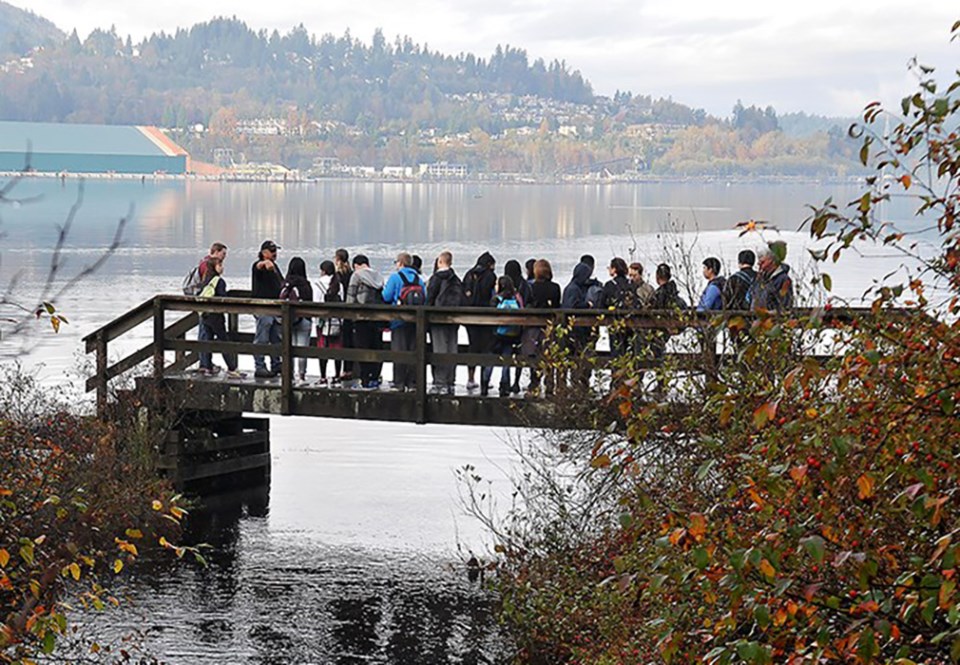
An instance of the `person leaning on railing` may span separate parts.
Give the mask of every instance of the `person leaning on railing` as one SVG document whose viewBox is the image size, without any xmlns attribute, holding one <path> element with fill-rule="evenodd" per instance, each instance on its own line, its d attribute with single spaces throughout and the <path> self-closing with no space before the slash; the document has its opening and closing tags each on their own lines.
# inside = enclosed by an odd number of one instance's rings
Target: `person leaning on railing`
<svg viewBox="0 0 960 665">
<path fill-rule="evenodd" d="M 198 297 L 202 298 L 221 297 L 226 297 L 227 291 L 226 281 L 222 277 L 224 267 L 222 258 L 213 256 L 207 258 L 204 273 L 204 284 Z M 226 328 L 224 314 L 220 312 L 201 312 L 200 316 L 201 338 L 205 341 L 232 341 Z M 239 372 L 237 354 L 224 352 L 222 356 L 227 367 L 227 376 L 231 378 L 241 378 L 245 376 Z M 212 352 L 200 357 L 200 373 L 208 375 L 216 374 L 212 362 Z"/>
</svg>

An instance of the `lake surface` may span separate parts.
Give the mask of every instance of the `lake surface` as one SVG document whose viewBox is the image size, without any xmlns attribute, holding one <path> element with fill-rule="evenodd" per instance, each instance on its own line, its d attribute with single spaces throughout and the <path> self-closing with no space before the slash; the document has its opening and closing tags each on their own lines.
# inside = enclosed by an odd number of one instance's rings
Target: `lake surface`
<svg viewBox="0 0 960 665">
<path fill-rule="evenodd" d="M 125 588 L 137 611 L 113 617 L 100 629 L 122 633 L 143 627 L 146 651 L 172 663 L 442 663 L 499 663 L 510 650 L 490 616 L 491 596 L 467 579 L 463 562 L 473 552 L 487 557 L 487 538 L 459 507 L 454 469 L 470 463 L 494 479 L 493 492 L 508 491 L 502 472 L 513 462 L 508 431 L 492 429 L 278 418 L 272 418 L 272 482 L 267 494 L 243 497 L 193 521 L 190 537 L 218 545 L 207 570 L 185 565 L 160 576 L 144 571 Z M 809 274 L 806 233 L 796 231 L 809 213 L 805 204 L 853 200 L 861 192 L 852 186 L 709 184 L 690 183 L 536 186 L 332 182 L 297 184 L 89 181 L 63 253 L 66 263 L 57 284 L 95 259 L 113 237 L 119 219 L 134 209 L 120 248 L 99 271 L 84 280 L 57 304 L 71 322 L 56 336 L 42 322 L 28 325 L 23 336 L 0 341 L 6 363 L 17 356 L 49 384 L 74 383 L 83 371 L 80 338 L 158 292 L 178 293 L 182 278 L 216 240 L 229 245 L 225 276 L 231 288 L 249 288 L 250 266 L 263 239 L 281 244 L 280 265 L 296 254 L 306 258 L 310 274 L 340 246 L 369 255 L 375 268 L 386 270 L 400 249 L 420 254 L 428 267 L 439 250 L 451 249 L 461 275 L 481 252 L 491 250 L 501 267 L 508 258 L 548 257 L 562 286 L 582 253 L 593 253 L 602 267 L 614 254 L 642 261 L 650 274 L 657 263 L 683 251 L 698 261 L 712 254 L 732 268 L 738 249 L 761 246 L 761 237 L 740 238 L 734 224 L 753 218 L 770 222 L 764 238 L 784 237 L 790 245 L 788 260 L 800 277 Z M 23 203 L 0 206 L 2 241 L 0 277 L 23 302 L 30 302 L 42 292 L 58 230 L 78 193 L 77 182 L 27 179 L 9 194 Z M 845 257 L 832 275 L 836 295 L 855 300 L 874 278 L 897 268 L 902 259 L 874 250 L 867 258 Z M 150 340 L 151 330 L 141 329 L 110 351 L 117 358 Z M 899 220 L 910 217 L 908 203 L 894 200 L 888 213 Z M 697 274 L 687 278 L 694 293 L 703 288 Z"/>
</svg>

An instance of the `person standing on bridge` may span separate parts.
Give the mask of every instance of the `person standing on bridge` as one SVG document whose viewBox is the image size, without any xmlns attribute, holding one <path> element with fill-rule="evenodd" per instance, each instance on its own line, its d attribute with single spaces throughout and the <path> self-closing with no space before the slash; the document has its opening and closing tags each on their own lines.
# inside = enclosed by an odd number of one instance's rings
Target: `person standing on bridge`
<svg viewBox="0 0 960 665">
<path fill-rule="evenodd" d="M 383 302 L 396 305 L 423 305 L 426 301 L 425 287 L 422 279 L 413 267 L 411 254 L 402 251 L 397 256 L 395 265 L 397 269 L 388 279 L 383 289 Z M 414 351 L 416 347 L 416 324 L 394 319 L 390 323 L 392 351 Z M 414 366 L 406 363 L 394 363 L 394 378 L 393 385 L 396 390 L 411 390 L 415 389 L 416 375 Z"/>
<path fill-rule="evenodd" d="M 207 282 L 208 275 L 207 271 L 210 264 L 210 259 L 218 259 L 221 263 L 225 260 L 227 253 L 227 246 L 220 242 L 214 242 L 211 246 L 208 255 L 203 258 L 200 262 L 197 269 L 201 282 L 205 285 Z M 200 352 L 200 368 L 210 368 L 212 374 L 220 369 L 212 364 L 212 353 Z M 210 329 L 200 325 L 198 329 L 198 341 L 209 341 L 213 338 L 205 336 L 209 333 Z"/>
<path fill-rule="evenodd" d="M 746 311 L 750 310 L 751 291 L 757 276 L 754 266 L 756 259 L 755 253 L 750 249 L 739 251 L 738 258 L 739 270 L 730 276 L 723 289 L 723 299 L 724 309 L 740 311 Z"/>
<path fill-rule="evenodd" d="M 280 299 L 294 304 L 313 301 L 313 290 L 306 273 L 306 263 L 301 257 L 297 256 L 291 259 L 288 265 L 287 276 L 281 287 Z M 301 317 L 294 318 L 292 325 L 293 345 L 300 347 L 309 347 L 312 329 L 312 317 Z M 297 358 L 297 374 L 301 383 L 306 381 L 307 357 Z"/>
<path fill-rule="evenodd" d="M 699 302 L 696 308 L 698 312 L 704 312 L 715 311 L 723 309 L 723 293 L 726 281 L 720 274 L 721 268 L 720 260 L 715 257 L 708 257 L 703 262 L 702 272 L 707 284 L 702 294 Z"/>
<path fill-rule="evenodd" d="M 349 252 L 344 248 L 339 248 L 335 251 L 334 262 L 337 278 L 345 293 L 351 281 L 353 271 L 349 257 Z M 343 318 L 341 322 L 341 337 L 343 348 L 354 348 L 354 320 Z M 342 364 L 342 373 L 339 374 L 338 381 L 351 381 L 354 377 L 354 373 L 357 363 L 345 361 Z"/>
<path fill-rule="evenodd" d="M 353 258 L 353 271 L 347 290 L 346 303 L 383 305 L 382 289 L 384 285 L 383 280 L 379 273 L 370 267 L 368 258 L 360 253 Z M 359 349 L 380 350 L 382 343 L 382 330 L 379 322 L 367 320 L 355 320 L 354 325 L 354 346 Z M 367 390 L 373 390 L 379 387 L 380 363 L 368 361 L 359 363 L 361 387 Z"/>
<path fill-rule="evenodd" d="M 759 272 L 751 290 L 751 310 L 759 309 L 779 312 L 793 307 L 794 295 L 792 280 L 790 276 L 790 267 L 783 262 L 786 256 L 787 247 L 785 241 L 774 241 L 769 243 L 767 248 L 761 254 L 758 261 Z"/>
<path fill-rule="evenodd" d="M 452 267 L 452 252 L 442 251 L 437 258 L 435 271 L 427 283 L 427 306 L 450 307 L 462 307 L 466 301 L 462 282 Z M 433 353 L 456 354 L 458 350 L 458 340 L 459 324 L 431 324 L 430 331 Z M 444 394 L 455 395 L 456 364 L 433 364 L 433 375 L 435 391 Z"/>
<path fill-rule="evenodd" d="M 252 298 L 275 300 L 279 297 L 283 281 L 283 275 L 276 261 L 279 248 L 271 239 L 262 243 L 258 258 L 252 265 Z M 254 344 L 272 344 L 279 345 L 281 341 L 281 328 L 279 317 L 271 315 L 255 315 L 256 325 Z M 254 355 L 255 371 L 254 377 L 259 378 L 274 378 L 280 374 L 280 356 L 271 356 L 271 368 L 267 370 L 264 355 Z"/>
<path fill-rule="evenodd" d="M 226 297 L 227 287 L 226 282 L 222 276 L 224 267 L 222 258 L 215 256 L 207 257 L 204 271 L 205 277 L 203 287 L 198 297 L 202 298 L 221 297 Z M 203 312 L 200 316 L 200 326 L 203 339 L 208 340 L 232 341 L 226 328 L 224 314 L 220 312 Z M 241 378 L 245 375 L 239 372 L 237 354 L 224 352 L 222 355 L 227 367 L 227 376 L 231 378 Z M 201 354 L 200 372 L 208 376 L 215 374 L 212 364 L 212 353 L 207 353 L 205 360 Z"/>
<path fill-rule="evenodd" d="M 475 266 L 466 273 L 463 280 L 467 306 L 476 307 L 490 307 L 494 296 L 497 282 L 497 277 L 495 273 L 496 259 L 488 252 L 484 252 L 478 258 Z M 493 341 L 493 329 L 489 326 L 471 324 L 466 326 L 468 337 L 468 353 L 473 354 L 487 354 L 492 351 Z M 466 386 L 469 392 L 481 387 L 474 381 L 476 366 L 468 366 L 468 380 Z M 481 366 L 481 379 L 484 370 Z"/>
</svg>

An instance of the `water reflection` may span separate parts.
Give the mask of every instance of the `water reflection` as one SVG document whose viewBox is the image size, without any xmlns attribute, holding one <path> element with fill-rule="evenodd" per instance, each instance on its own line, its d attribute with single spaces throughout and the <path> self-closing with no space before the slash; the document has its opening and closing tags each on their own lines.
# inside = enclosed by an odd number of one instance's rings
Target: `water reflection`
<svg viewBox="0 0 960 665">
<path fill-rule="evenodd" d="M 468 582 L 465 570 L 442 558 L 415 554 L 404 555 L 368 548 L 330 547 L 316 541 L 309 533 L 272 534 L 267 520 L 268 492 L 264 489 L 220 498 L 192 516 L 189 537 L 214 545 L 207 569 L 185 563 L 165 575 L 148 575 L 126 590 L 135 602 L 137 610 L 92 617 L 96 629 L 116 638 L 134 631 L 146 620 L 142 649 L 173 663 L 279 663 L 494 663 L 506 660 L 506 643 L 491 615 L 492 598 L 475 583 Z"/>
</svg>

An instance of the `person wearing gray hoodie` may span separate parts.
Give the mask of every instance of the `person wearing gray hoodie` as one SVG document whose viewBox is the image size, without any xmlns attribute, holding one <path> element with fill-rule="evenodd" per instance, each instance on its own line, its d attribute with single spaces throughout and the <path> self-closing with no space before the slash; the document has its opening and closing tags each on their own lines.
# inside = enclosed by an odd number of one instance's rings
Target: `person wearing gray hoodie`
<svg viewBox="0 0 960 665">
<path fill-rule="evenodd" d="M 384 283 L 382 276 L 370 267 L 369 261 L 365 255 L 359 254 L 354 257 L 353 264 L 354 271 L 347 288 L 346 302 L 360 304 L 383 304 L 382 291 Z M 357 320 L 354 324 L 354 347 L 360 349 L 379 350 L 382 345 L 382 330 L 380 322 Z M 360 365 L 360 380 L 362 389 L 373 390 L 378 388 L 381 368 L 381 363 L 363 361 Z"/>
</svg>

